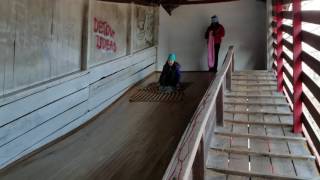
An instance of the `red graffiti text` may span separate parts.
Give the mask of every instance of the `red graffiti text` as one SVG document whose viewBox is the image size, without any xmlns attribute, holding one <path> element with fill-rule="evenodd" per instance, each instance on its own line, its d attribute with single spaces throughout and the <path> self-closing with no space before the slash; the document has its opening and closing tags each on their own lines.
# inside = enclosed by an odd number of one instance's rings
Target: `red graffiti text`
<svg viewBox="0 0 320 180">
<path fill-rule="evenodd" d="M 117 46 L 115 40 L 114 41 L 115 36 L 115 32 L 112 28 L 108 23 L 109 22 L 99 20 L 96 18 L 94 18 L 94 32 L 96 35 L 96 48 L 100 50 L 103 50 L 116 52 L 117 50 Z"/>
</svg>

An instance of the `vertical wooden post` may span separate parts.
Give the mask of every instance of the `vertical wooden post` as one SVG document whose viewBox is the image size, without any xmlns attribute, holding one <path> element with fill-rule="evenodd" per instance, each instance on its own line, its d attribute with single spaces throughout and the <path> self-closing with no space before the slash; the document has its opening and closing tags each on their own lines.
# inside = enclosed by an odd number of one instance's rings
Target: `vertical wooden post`
<svg viewBox="0 0 320 180">
<path fill-rule="evenodd" d="M 91 56 L 91 50 L 92 36 L 93 22 L 92 22 L 94 17 L 93 16 L 95 1 L 93 0 L 88 0 L 88 2 L 87 6 L 85 10 L 86 12 L 84 26 L 87 26 L 82 28 L 84 29 L 83 33 L 83 38 L 85 38 L 82 43 L 82 52 L 83 50 L 81 57 L 82 55 L 81 69 L 83 70 L 87 70 L 89 67 L 89 63 Z"/>
<path fill-rule="evenodd" d="M 204 168 L 205 170 L 204 162 L 204 137 L 202 134 L 201 140 L 199 144 L 199 145 L 195 158 L 192 169 L 193 179 L 194 180 L 204 180 Z"/>
<path fill-rule="evenodd" d="M 302 131 L 302 63 L 301 54 L 302 50 L 301 39 L 301 29 L 302 31 L 301 22 L 301 0 L 293 0 L 293 64 L 294 62 L 293 71 L 293 88 L 294 90 L 293 95 L 294 93 L 293 112 L 294 124 L 293 131 L 296 133 L 301 133 Z"/>
<path fill-rule="evenodd" d="M 226 79 L 226 89 L 230 91 L 231 91 L 232 81 L 232 76 L 233 62 L 233 55 L 232 58 L 231 63 L 227 70 Z"/>
<path fill-rule="evenodd" d="M 219 126 L 223 126 L 224 121 L 223 117 L 224 111 L 224 98 L 223 100 L 224 96 L 224 86 L 225 85 L 221 84 L 216 100 L 216 125 Z"/>
<path fill-rule="evenodd" d="M 282 30 L 282 21 L 283 19 L 281 14 L 282 10 L 282 4 L 280 0 L 276 0 L 275 8 L 275 12 L 276 12 L 275 16 L 277 27 L 276 26 L 277 42 L 276 54 L 277 56 L 277 75 L 278 87 L 278 91 L 281 92 L 283 91 L 283 80 L 284 82 L 283 75 L 283 63 L 282 54 L 283 50 L 282 37 L 283 39 Z"/>
<path fill-rule="evenodd" d="M 231 76 L 234 71 L 234 65 L 235 67 L 234 60 L 234 54 L 233 52 L 231 63 Z"/>
<path fill-rule="evenodd" d="M 134 28 L 134 14 L 135 6 L 134 2 L 131 2 L 131 4 L 127 6 L 129 6 L 129 25 L 131 26 L 128 26 L 128 30 L 127 43 L 128 46 L 127 51 L 127 55 L 128 55 L 132 56 L 133 54 L 133 48 L 134 44 L 133 43 L 134 31 L 133 26 Z"/>
</svg>

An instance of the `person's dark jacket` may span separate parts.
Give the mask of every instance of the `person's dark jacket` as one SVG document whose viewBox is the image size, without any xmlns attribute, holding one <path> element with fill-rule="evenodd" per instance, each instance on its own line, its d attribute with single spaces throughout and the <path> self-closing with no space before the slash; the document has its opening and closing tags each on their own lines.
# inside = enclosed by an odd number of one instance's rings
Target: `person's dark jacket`
<svg viewBox="0 0 320 180">
<path fill-rule="evenodd" d="M 160 77 L 159 82 L 161 86 L 171 86 L 176 87 L 180 82 L 180 66 L 177 62 L 173 62 L 175 63 L 171 66 L 167 63 L 163 66 L 163 69 Z"/>
<path fill-rule="evenodd" d="M 211 31 L 213 31 L 213 35 L 215 39 L 213 40 L 215 40 L 215 44 L 220 44 L 222 40 L 222 39 L 225 35 L 225 30 L 223 26 L 221 24 L 217 23 L 212 23 L 207 29 L 206 33 L 205 34 L 205 39 L 208 39 L 209 37 L 210 30 Z"/>
</svg>

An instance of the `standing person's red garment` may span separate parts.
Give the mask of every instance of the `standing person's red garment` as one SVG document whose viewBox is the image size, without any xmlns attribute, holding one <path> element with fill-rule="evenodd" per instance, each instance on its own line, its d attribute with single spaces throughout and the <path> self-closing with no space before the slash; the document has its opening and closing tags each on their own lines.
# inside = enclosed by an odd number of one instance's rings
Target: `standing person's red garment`
<svg viewBox="0 0 320 180">
<path fill-rule="evenodd" d="M 215 37 L 214 39 L 213 33 L 214 32 L 210 31 L 208 41 L 208 65 L 209 69 L 214 67 L 215 61 L 215 51 L 214 47 L 215 49 L 214 44 L 215 44 L 214 41 Z"/>
</svg>

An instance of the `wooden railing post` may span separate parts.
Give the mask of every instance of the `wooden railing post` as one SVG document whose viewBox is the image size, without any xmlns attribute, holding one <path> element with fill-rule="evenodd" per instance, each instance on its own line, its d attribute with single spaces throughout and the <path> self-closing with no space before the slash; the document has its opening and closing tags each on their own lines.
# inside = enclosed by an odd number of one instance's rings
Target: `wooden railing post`
<svg viewBox="0 0 320 180">
<path fill-rule="evenodd" d="M 293 95 L 294 95 L 293 110 L 294 125 L 293 130 L 296 133 L 301 133 L 302 131 L 302 60 L 301 55 L 302 51 L 301 36 L 302 27 L 301 26 L 301 0 L 293 0 L 293 54 L 293 64 L 294 62 L 293 71 L 293 90 L 294 88 Z"/>
<path fill-rule="evenodd" d="M 231 66 L 230 64 L 231 68 L 231 71 L 233 74 L 234 70 L 234 60 L 235 58 L 233 53 L 232 55 Z"/>
<path fill-rule="evenodd" d="M 192 169 L 193 180 L 204 180 L 204 176 L 205 172 L 204 173 L 205 168 L 204 153 L 204 136 L 202 136 L 197 152 L 195 158 Z"/>
<path fill-rule="evenodd" d="M 230 91 L 231 91 L 232 79 L 232 64 L 234 63 L 231 62 L 230 66 L 227 71 L 226 76 L 226 89 Z"/>
<path fill-rule="evenodd" d="M 219 126 L 223 126 L 223 121 L 224 123 L 223 119 L 224 109 L 223 105 L 224 107 L 224 86 L 222 83 L 219 89 L 219 91 L 217 95 L 216 102 L 216 125 Z"/>
</svg>

